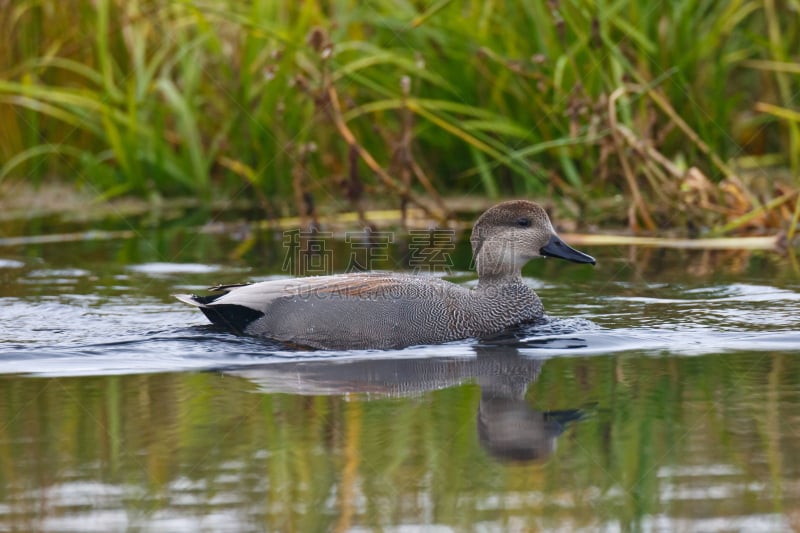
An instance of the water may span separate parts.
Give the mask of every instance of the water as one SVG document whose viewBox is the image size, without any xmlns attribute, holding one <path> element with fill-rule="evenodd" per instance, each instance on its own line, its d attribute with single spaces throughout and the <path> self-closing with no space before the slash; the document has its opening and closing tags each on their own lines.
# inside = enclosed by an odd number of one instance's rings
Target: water
<svg viewBox="0 0 800 533">
<path fill-rule="evenodd" d="M 800 281 L 788 258 L 766 252 L 691 252 L 619 248 L 586 250 L 598 258 L 597 268 L 548 260 L 533 263 L 524 271 L 552 318 L 549 324 L 522 328 L 493 338 L 383 352 L 295 351 L 273 342 L 228 334 L 210 327 L 200 313 L 170 298 L 170 293 L 198 291 L 209 285 L 284 275 L 284 235 L 233 233 L 233 239 L 178 227 L 96 241 L 7 243 L 0 250 L 0 531 L 415 531 L 424 526 L 430 531 L 627 530 L 664 531 L 797 531 L 800 525 Z M 452 254 L 457 282 L 471 283 L 467 246 L 461 240 Z M 408 251 L 402 239 L 392 245 L 382 268 L 401 267 Z M 342 270 L 349 253 L 343 240 L 331 243 L 334 270 Z"/>
</svg>

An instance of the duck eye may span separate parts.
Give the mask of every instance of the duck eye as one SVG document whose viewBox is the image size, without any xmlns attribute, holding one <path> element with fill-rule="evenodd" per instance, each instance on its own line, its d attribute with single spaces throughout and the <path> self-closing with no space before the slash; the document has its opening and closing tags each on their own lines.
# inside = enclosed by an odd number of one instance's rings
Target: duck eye
<svg viewBox="0 0 800 533">
<path fill-rule="evenodd" d="M 531 221 L 529 218 L 525 217 L 520 217 L 522 218 L 518 218 L 516 222 L 516 226 L 521 227 L 528 227 L 531 225 Z"/>
</svg>

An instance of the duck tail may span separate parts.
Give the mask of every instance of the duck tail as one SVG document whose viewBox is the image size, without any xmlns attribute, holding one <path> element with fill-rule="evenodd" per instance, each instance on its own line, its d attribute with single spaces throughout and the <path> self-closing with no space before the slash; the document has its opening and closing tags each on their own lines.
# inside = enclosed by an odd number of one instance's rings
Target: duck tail
<svg viewBox="0 0 800 533">
<path fill-rule="evenodd" d="M 174 294 L 173 296 L 182 302 L 199 308 L 203 313 L 213 324 L 238 333 L 243 333 L 247 326 L 252 322 L 265 315 L 264 313 L 242 305 L 230 304 L 214 304 L 215 301 L 225 294 L 219 294 L 204 296 L 181 294 Z"/>
<path fill-rule="evenodd" d="M 193 306 L 201 308 L 212 302 L 222 295 L 201 296 L 186 294 L 173 294 L 174 297 L 180 301 Z"/>
</svg>

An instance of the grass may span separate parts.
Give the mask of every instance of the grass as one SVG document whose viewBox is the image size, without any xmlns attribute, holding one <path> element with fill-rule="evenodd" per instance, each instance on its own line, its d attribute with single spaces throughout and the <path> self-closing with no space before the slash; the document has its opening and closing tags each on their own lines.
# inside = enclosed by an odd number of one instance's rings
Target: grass
<svg viewBox="0 0 800 533">
<path fill-rule="evenodd" d="M 449 215 L 438 196 L 457 194 L 551 198 L 578 219 L 619 218 L 638 231 L 680 226 L 694 233 L 736 233 L 795 228 L 800 209 L 800 126 L 797 0 L 644 2 L 639 0 L 510 3 L 438 1 L 427 5 L 383 0 L 292 3 L 263 0 L 148 1 L 22 0 L 0 13 L 0 29 L 13 45 L 0 49 L 0 179 L 40 182 L 52 175 L 88 189 L 100 199 L 124 195 L 152 197 L 193 195 L 208 203 L 217 198 L 253 197 L 270 213 L 313 214 L 320 203 L 334 210 L 355 209 L 389 196 L 391 203 L 420 206 L 438 219 Z M 607 198 L 621 197 L 630 210 L 606 212 Z"/>
</svg>

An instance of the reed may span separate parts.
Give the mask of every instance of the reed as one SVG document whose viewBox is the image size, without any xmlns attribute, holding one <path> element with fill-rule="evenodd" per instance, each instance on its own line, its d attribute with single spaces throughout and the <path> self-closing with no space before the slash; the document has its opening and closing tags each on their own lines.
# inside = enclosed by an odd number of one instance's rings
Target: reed
<svg viewBox="0 0 800 533">
<path fill-rule="evenodd" d="M 0 180 L 42 181 L 52 176 L 92 190 L 100 200 L 125 194 L 146 197 L 193 195 L 207 203 L 216 198 L 254 197 L 271 213 L 311 214 L 319 203 L 338 209 L 387 196 L 445 217 L 436 193 L 551 196 L 575 217 L 601 218 L 592 199 L 619 196 L 633 200 L 634 208 L 624 216 L 635 230 L 679 226 L 723 232 L 730 222 L 752 212 L 761 213 L 770 200 L 798 189 L 800 128 L 795 96 L 800 89 L 799 66 L 791 52 L 800 48 L 800 28 L 782 10 L 798 9 L 775 0 L 718 2 L 691 0 L 656 4 L 639 0 L 508 3 L 441 1 L 421 9 L 416 3 L 378 0 L 365 4 L 349 0 L 294 3 L 263 0 L 148 1 L 22 0 L 0 13 L 0 29 L 12 43 L 0 52 Z M 798 210 L 785 209 L 735 232 L 786 226 Z M 761 177 L 774 164 L 788 170 L 785 178 Z"/>
</svg>

